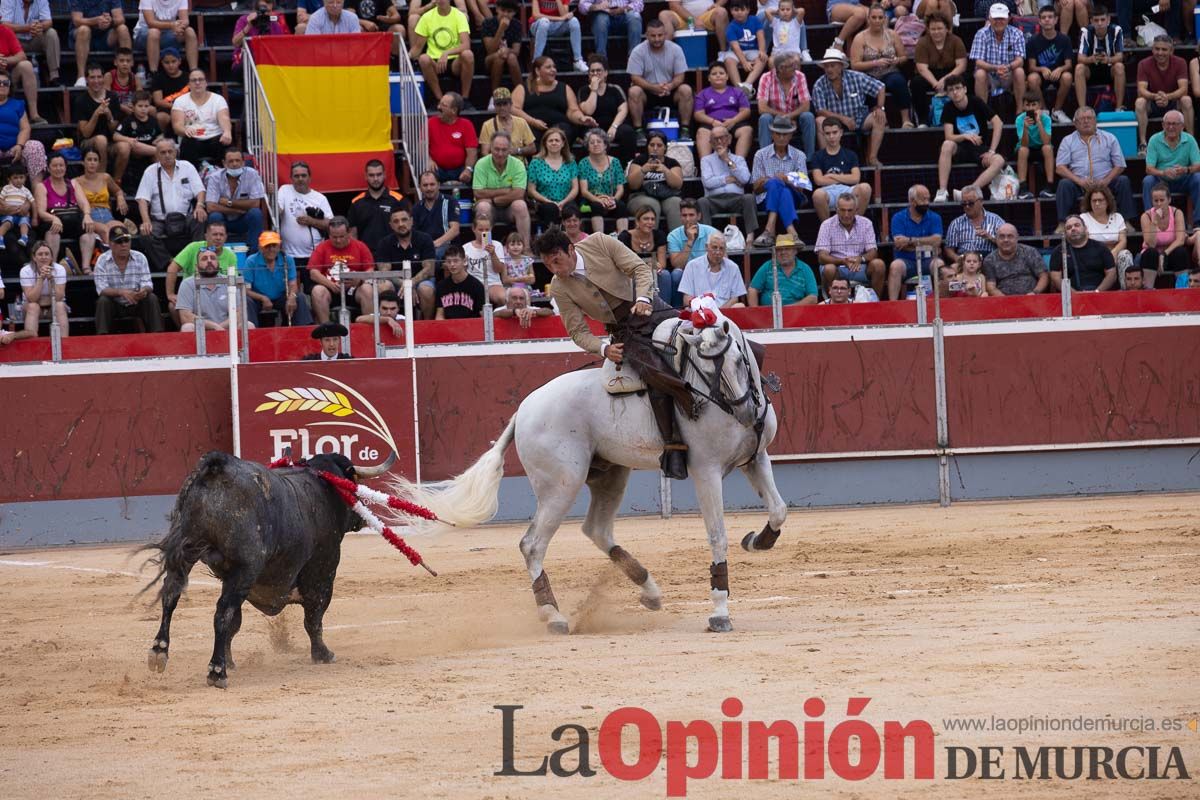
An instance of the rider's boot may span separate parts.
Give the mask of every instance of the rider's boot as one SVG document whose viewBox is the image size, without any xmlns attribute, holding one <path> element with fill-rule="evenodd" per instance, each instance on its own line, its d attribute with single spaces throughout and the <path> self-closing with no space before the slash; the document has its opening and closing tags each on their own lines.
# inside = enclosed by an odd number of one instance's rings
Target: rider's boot
<svg viewBox="0 0 1200 800">
<path fill-rule="evenodd" d="M 657 425 L 664 442 L 664 451 L 660 459 L 660 467 L 666 477 L 682 481 L 688 477 L 687 466 L 687 454 L 688 446 L 680 439 L 676 430 L 674 415 L 674 402 L 669 395 L 651 391 L 650 400 Z"/>
</svg>

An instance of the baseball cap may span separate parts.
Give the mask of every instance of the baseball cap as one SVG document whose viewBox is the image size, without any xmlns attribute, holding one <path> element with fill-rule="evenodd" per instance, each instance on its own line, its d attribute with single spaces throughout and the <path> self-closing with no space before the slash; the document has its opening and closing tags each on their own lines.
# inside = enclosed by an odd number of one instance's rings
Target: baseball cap
<svg viewBox="0 0 1200 800">
<path fill-rule="evenodd" d="M 996 18 L 1008 19 L 1010 15 L 1008 7 L 1003 3 L 995 3 L 990 6 L 989 13 L 989 19 L 998 19 Z"/>
<path fill-rule="evenodd" d="M 273 244 L 277 245 L 281 244 L 281 238 L 278 232 L 272 231 L 263 231 L 258 238 L 258 243 L 260 248 Z"/>
</svg>

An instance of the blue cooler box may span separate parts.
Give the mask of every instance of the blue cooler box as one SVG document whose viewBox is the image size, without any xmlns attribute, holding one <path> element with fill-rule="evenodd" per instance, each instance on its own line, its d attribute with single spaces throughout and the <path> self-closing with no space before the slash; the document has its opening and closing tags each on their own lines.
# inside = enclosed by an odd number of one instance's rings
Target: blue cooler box
<svg viewBox="0 0 1200 800">
<path fill-rule="evenodd" d="M 411 87 L 406 91 L 401 81 L 402 75 L 398 73 L 390 73 L 389 78 L 390 102 L 390 112 L 394 115 L 406 110 L 407 102 L 411 102 L 423 104 L 424 100 L 424 80 L 422 75 L 416 75 L 416 92 Z"/>
<path fill-rule="evenodd" d="M 678 120 L 671 117 L 671 109 L 667 108 L 659 109 L 657 118 L 648 121 L 646 126 L 649 131 L 657 131 L 663 134 L 669 143 L 679 140 L 679 132 L 680 126 Z"/>
<path fill-rule="evenodd" d="M 1097 115 L 1098 129 L 1106 131 L 1114 135 L 1120 144 L 1123 154 L 1127 159 L 1136 156 L 1138 148 L 1136 114 L 1132 111 L 1122 111 L 1120 112 L 1102 112 Z"/>
<path fill-rule="evenodd" d="M 707 53 L 707 41 L 708 35 L 707 31 L 685 29 L 675 32 L 674 41 L 683 49 L 688 69 L 705 69 L 709 63 Z"/>
</svg>

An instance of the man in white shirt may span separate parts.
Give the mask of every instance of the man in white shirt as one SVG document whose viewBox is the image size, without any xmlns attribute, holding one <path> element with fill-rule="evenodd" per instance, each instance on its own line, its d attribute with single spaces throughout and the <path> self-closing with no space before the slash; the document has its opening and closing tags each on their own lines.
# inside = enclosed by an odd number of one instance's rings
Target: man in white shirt
<svg viewBox="0 0 1200 800">
<path fill-rule="evenodd" d="M 343 10 L 344 0 L 324 0 L 323 7 L 310 15 L 304 33 L 309 34 L 326 34 L 357 33 L 361 31 L 359 19 L 354 13 L 348 13 Z"/>
<path fill-rule="evenodd" d="M 277 193 L 280 228 L 284 253 L 296 259 L 299 267 L 305 264 L 315 248 L 328 232 L 329 220 L 334 216 L 327 198 L 321 193 L 310 188 L 311 170 L 306 162 L 298 161 L 291 165 L 291 185 L 280 186 Z"/>
<path fill-rule="evenodd" d="M 198 39 L 195 30 L 189 27 L 188 0 L 139 0 L 138 17 L 134 32 L 135 49 L 144 49 L 152 70 L 160 63 L 160 51 L 165 48 L 176 48 L 185 50 L 189 71 L 198 67 Z"/>
<path fill-rule="evenodd" d="M 178 252 L 191 242 L 202 238 L 203 224 L 207 218 L 205 203 L 205 189 L 198 173 L 193 165 L 178 158 L 177 146 L 172 139 L 160 139 L 156 144 L 156 164 L 148 168 L 142 176 L 136 195 L 140 216 L 141 251 L 145 253 L 156 272 L 165 269 L 173 253 Z M 183 220 L 171 215 L 183 215 Z"/>
<path fill-rule="evenodd" d="M 689 306 L 692 300 L 710 292 L 721 307 L 745 307 L 742 298 L 747 292 L 740 270 L 735 263 L 726 257 L 726 242 L 722 233 L 713 233 L 707 238 L 705 255 L 687 262 L 679 288 L 685 307 Z"/>
</svg>

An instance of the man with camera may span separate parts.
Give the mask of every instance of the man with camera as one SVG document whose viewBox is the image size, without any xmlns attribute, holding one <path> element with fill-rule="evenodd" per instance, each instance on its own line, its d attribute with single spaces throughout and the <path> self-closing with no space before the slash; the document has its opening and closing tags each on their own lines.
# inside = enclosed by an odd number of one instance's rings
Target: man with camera
<svg viewBox="0 0 1200 800">
<path fill-rule="evenodd" d="M 277 193 L 280 228 L 284 252 L 298 261 L 298 266 L 303 266 L 328 231 L 329 221 L 333 216 L 332 208 L 324 194 L 310 188 L 311 170 L 307 162 L 297 161 L 290 166 L 291 185 L 280 186 Z"/>
<path fill-rule="evenodd" d="M 141 251 L 148 257 L 155 272 L 164 270 L 171 259 L 171 254 L 177 253 L 193 241 L 200 239 L 203 224 L 207 218 L 204 185 L 194 166 L 186 161 L 178 159 L 178 149 L 173 139 L 159 139 L 156 145 L 156 163 L 145 171 L 139 184 L 136 197 L 140 214 Z"/>
</svg>

